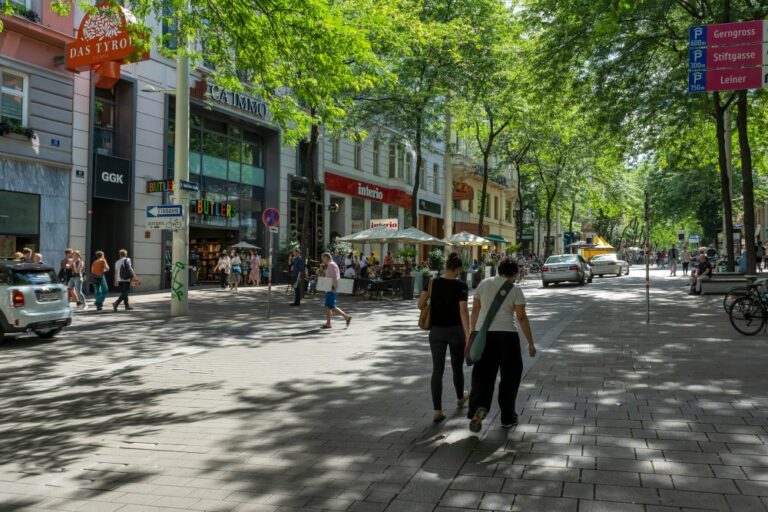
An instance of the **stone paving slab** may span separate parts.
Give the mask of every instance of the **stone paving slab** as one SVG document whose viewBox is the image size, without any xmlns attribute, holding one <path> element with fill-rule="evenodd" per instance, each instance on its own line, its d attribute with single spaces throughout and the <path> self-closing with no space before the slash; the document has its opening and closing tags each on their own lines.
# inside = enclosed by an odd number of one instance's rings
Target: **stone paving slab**
<svg viewBox="0 0 768 512">
<path fill-rule="evenodd" d="M 618 512 L 768 511 L 768 376 L 763 338 L 744 338 L 731 329 L 716 297 L 687 297 L 681 281 L 654 276 L 654 322 L 646 327 L 641 280 L 635 271 L 630 278 L 596 280 L 592 286 L 540 289 L 525 285 L 542 355 L 532 362 L 526 357 L 526 374 L 518 399 L 521 424 L 508 432 L 499 428 L 496 406 L 479 436 L 468 432 L 462 410 L 447 410 L 448 419 L 438 427 L 430 424 L 429 353 L 411 303 L 341 301 L 355 317 L 351 328 L 319 332 L 320 299 L 310 298 L 298 311 L 279 305 L 271 322 L 264 321 L 262 291 L 246 290 L 238 298 L 209 289 L 196 292 L 199 300 L 190 319 L 169 322 L 161 313 L 162 297 L 139 296 L 136 316 L 79 314 L 71 333 L 55 344 L 17 341 L 0 346 L 0 404 L 5 412 L 0 425 L 0 510 L 178 511 L 185 510 L 286 512 L 300 510 L 390 511 L 464 511 L 468 510 Z"/>
</svg>

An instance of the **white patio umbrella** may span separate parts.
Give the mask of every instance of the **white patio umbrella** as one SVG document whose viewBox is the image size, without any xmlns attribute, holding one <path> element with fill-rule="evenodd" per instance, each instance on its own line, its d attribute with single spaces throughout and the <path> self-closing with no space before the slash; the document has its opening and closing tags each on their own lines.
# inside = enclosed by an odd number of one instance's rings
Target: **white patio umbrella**
<svg viewBox="0 0 768 512">
<path fill-rule="evenodd" d="M 449 245 L 446 241 L 435 237 L 414 227 L 410 227 L 402 230 L 399 230 L 395 236 L 395 241 L 404 243 L 424 245 Z"/>
<path fill-rule="evenodd" d="M 232 248 L 243 249 L 260 249 L 260 247 L 258 247 L 247 242 L 243 241 L 242 241 L 231 246 Z"/>
<path fill-rule="evenodd" d="M 465 247 L 476 246 L 480 246 L 485 245 L 489 243 L 486 239 L 468 232 L 462 231 L 451 236 L 446 242 L 450 245 L 455 245 Z"/>
<path fill-rule="evenodd" d="M 367 243 L 385 243 L 395 241 L 394 238 L 398 231 L 394 229 L 382 226 L 368 229 L 355 233 L 341 237 L 337 240 L 347 242 L 364 244 Z"/>
</svg>

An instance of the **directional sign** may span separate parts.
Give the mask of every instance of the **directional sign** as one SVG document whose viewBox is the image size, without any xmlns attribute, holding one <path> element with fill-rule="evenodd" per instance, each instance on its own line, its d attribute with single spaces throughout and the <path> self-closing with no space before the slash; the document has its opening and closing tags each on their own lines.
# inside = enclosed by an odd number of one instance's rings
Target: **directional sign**
<svg viewBox="0 0 768 512">
<path fill-rule="evenodd" d="M 703 71 L 690 71 L 688 79 L 688 89 L 691 93 L 708 91 L 723 90 L 732 90 L 755 89 L 765 87 L 768 83 L 768 66 L 732 69 L 709 70 Z"/>
<path fill-rule="evenodd" d="M 708 70 L 728 68 L 751 67 L 764 65 L 768 65 L 768 43 L 754 44 L 724 47 L 704 48 L 691 48 L 689 51 L 689 66 L 690 70 Z"/>
<path fill-rule="evenodd" d="M 736 45 L 765 42 L 768 38 L 768 22 L 765 20 L 757 20 L 744 22 L 720 24 L 702 25 L 690 27 L 689 32 L 689 43 L 691 48 Z"/>
<path fill-rule="evenodd" d="M 689 243 L 698 243 L 700 239 L 700 235 L 696 234 L 689 234 L 688 239 Z"/>
<path fill-rule="evenodd" d="M 266 226 L 270 227 L 279 225 L 280 219 L 280 214 L 278 210 L 274 208 L 269 208 L 263 211 L 262 218 L 263 222 Z"/>
<path fill-rule="evenodd" d="M 170 204 L 168 205 L 160 205 L 148 206 L 146 215 L 147 219 L 160 218 L 179 218 L 183 217 L 183 205 Z"/>
<path fill-rule="evenodd" d="M 270 233 L 274 233 L 275 234 L 279 233 L 279 228 L 276 226 L 270 226 L 269 229 Z"/>
</svg>

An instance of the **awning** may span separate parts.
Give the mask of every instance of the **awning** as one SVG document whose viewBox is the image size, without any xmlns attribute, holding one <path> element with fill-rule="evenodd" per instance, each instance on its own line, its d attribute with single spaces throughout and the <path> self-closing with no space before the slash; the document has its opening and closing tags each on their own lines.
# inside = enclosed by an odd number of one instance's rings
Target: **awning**
<svg viewBox="0 0 768 512">
<path fill-rule="evenodd" d="M 485 238 L 490 241 L 498 243 L 502 243 L 509 244 L 509 242 L 503 237 L 499 235 L 491 234 L 485 237 Z"/>
</svg>

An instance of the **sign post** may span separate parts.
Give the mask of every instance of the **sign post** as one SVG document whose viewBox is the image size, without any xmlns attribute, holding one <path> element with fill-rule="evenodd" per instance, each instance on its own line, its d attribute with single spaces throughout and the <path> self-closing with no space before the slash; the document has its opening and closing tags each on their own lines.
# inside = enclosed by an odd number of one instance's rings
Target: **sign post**
<svg viewBox="0 0 768 512">
<path fill-rule="evenodd" d="M 176 231 L 184 228 L 186 224 L 184 216 L 184 206 L 179 204 L 170 204 L 164 205 L 148 206 L 146 210 L 146 229 L 152 229 L 171 230 Z"/>
<path fill-rule="evenodd" d="M 267 316 L 268 320 L 271 316 L 271 301 L 272 279 L 272 265 L 274 254 L 274 235 L 278 233 L 279 229 L 278 227 L 280 220 L 280 214 L 278 210 L 274 208 L 267 208 L 262 214 L 262 221 L 269 229 L 269 252 L 268 275 L 268 293 Z"/>
</svg>

